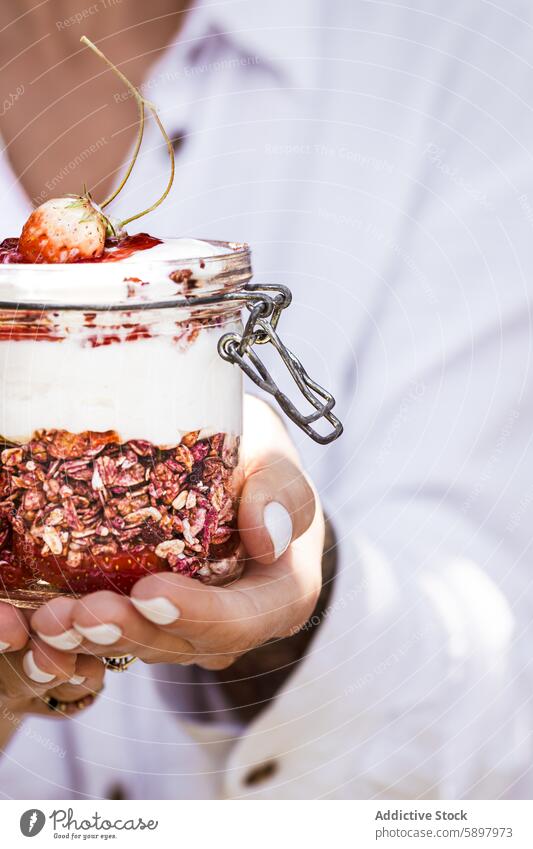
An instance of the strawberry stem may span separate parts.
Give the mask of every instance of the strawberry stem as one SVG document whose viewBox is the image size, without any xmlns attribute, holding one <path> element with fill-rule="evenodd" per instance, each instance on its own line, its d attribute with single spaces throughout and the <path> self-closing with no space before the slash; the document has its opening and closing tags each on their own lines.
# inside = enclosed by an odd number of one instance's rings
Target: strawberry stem
<svg viewBox="0 0 533 849">
<path fill-rule="evenodd" d="M 137 100 L 139 113 L 139 127 L 135 146 L 131 161 L 125 174 L 115 191 L 108 196 L 100 205 L 102 209 L 111 203 L 120 193 L 126 184 L 130 176 L 138 156 L 143 139 L 145 119 L 144 114 L 144 102 Z"/>
<path fill-rule="evenodd" d="M 169 155 L 170 165 L 170 172 L 168 181 L 164 191 L 158 199 L 151 206 L 136 214 L 125 219 L 120 222 L 120 228 L 131 222 L 140 218 L 156 209 L 165 199 L 168 195 L 173 184 L 175 173 L 175 166 L 174 149 L 171 141 L 160 119 L 155 106 L 147 101 L 145 101 L 165 141 Z"/>
<path fill-rule="evenodd" d="M 158 115 L 155 105 L 143 97 L 141 93 L 115 65 L 111 62 L 99 48 L 85 36 L 81 36 L 80 41 L 87 46 L 112 69 L 132 93 L 137 103 L 139 115 L 139 127 L 135 146 L 129 166 L 123 178 L 116 189 L 98 206 L 102 209 L 111 203 L 120 193 L 128 181 L 138 156 L 143 139 L 145 123 L 145 108 L 149 109 L 155 120 L 165 140 L 170 160 L 170 176 L 166 187 L 163 193 L 156 202 L 146 209 L 120 222 L 119 229 L 132 221 L 140 218 L 157 208 L 165 199 L 169 193 L 173 183 L 175 174 L 175 168 L 174 151 L 171 140 L 168 136 Z"/>
</svg>

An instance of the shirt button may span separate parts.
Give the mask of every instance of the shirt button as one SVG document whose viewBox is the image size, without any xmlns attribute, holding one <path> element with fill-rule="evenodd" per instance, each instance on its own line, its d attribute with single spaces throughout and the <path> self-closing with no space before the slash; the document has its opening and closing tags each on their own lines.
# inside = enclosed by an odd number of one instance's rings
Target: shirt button
<svg viewBox="0 0 533 849">
<path fill-rule="evenodd" d="M 110 786 L 107 791 L 105 798 L 109 800 L 125 800 L 128 798 L 125 789 L 121 784 L 117 783 Z"/>
<path fill-rule="evenodd" d="M 177 129 L 171 133 L 171 141 L 175 154 L 179 153 L 183 147 L 185 143 L 187 134 L 185 130 L 181 129 Z"/>
<path fill-rule="evenodd" d="M 247 773 L 244 779 L 244 784 L 247 786 L 254 786 L 274 776 L 278 770 L 278 764 L 275 760 L 271 760 L 254 768 Z"/>
</svg>

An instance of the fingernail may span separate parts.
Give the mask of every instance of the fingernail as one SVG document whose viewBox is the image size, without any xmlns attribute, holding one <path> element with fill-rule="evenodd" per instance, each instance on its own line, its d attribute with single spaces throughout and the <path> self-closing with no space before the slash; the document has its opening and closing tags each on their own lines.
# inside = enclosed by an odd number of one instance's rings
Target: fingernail
<svg viewBox="0 0 533 849">
<path fill-rule="evenodd" d="M 68 630 L 56 635 L 48 635 L 38 631 L 36 632 L 43 641 L 49 645 L 60 650 L 71 650 L 77 647 L 82 641 L 83 637 L 73 629 Z"/>
<path fill-rule="evenodd" d="M 83 637 L 92 642 L 99 645 L 111 645 L 118 641 L 122 634 L 122 630 L 117 626 L 113 624 L 104 624 L 88 627 L 81 626 L 74 621 L 74 627 Z"/>
<path fill-rule="evenodd" d="M 274 550 L 275 560 L 279 559 L 289 546 L 292 538 L 293 527 L 291 517 L 289 513 L 283 505 L 278 502 L 272 501 L 267 504 L 264 509 L 263 520 L 272 542 Z"/>
<path fill-rule="evenodd" d="M 130 597 L 130 600 L 136 609 L 146 618 L 152 622 L 159 625 L 167 625 L 177 620 L 180 616 L 180 611 L 167 599 L 163 597 L 158 597 L 150 599 L 141 599 Z"/>
<path fill-rule="evenodd" d="M 10 644 L 2 641 L 0 641 L 0 652 L 3 652 L 10 648 Z"/>
<path fill-rule="evenodd" d="M 24 671 L 28 678 L 29 678 L 36 683 L 45 684 L 49 683 L 54 680 L 56 676 L 54 674 L 48 673 L 40 669 L 35 662 L 33 650 L 30 650 L 24 655 L 22 663 Z"/>
<path fill-rule="evenodd" d="M 74 675 L 68 680 L 70 684 L 78 686 L 82 684 L 86 681 L 86 676 Z"/>
</svg>

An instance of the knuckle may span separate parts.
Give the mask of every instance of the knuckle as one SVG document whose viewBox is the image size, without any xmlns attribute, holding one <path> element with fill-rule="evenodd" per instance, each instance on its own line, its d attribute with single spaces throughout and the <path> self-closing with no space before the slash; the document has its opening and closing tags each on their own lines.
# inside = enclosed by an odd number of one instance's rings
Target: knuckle
<svg viewBox="0 0 533 849">
<path fill-rule="evenodd" d="M 29 641 L 29 637 L 28 633 L 23 631 L 22 628 L 10 634 L 10 651 L 20 651 L 27 645 Z"/>
<path fill-rule="evenodd" d="M 29 640 L 29 635 L 22 623 L 17 620 L 14 620 L 9 628 L 3 628 L 0 640 L 4 643 L 8 643 L 7 647 L 2 654 L 22 650 Z"/>
</svg>

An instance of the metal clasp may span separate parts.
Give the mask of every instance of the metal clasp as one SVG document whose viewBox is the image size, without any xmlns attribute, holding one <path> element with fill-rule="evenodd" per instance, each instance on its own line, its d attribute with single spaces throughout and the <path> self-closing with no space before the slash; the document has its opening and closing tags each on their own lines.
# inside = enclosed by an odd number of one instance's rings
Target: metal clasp
<svg viewBox="0 0 533 849">
<path fill-rule="evenodd" d="M 290 419 L 318 444 L 329 444 L 342 434 L 343 426 L 332 410 L 335 404 L 334 397 L 310 377 L 297 357 L 284 344 L 276 331 L 282 311 L 290 305 L 292 298 L 290 290 L 282 285 L 270 284 L 266 285 L 248 284 L 237 296 L 245 301 L 250 314 L 244 328 L 243 334 L 229 333 L 222 336 L 218 344 L 219 353 L 225 360 L 238 365 L 249 378 L 264 391 L 273 396 L 280 407 Z M 314 409 L 314 413 L 305 416 L 280 389 L 252 346 L 271 343 L 277 351 L 301 393 Z M 311 426 L 322 418 L 331 424 L 332 430 L 324 436 Z"/>
</svg>

